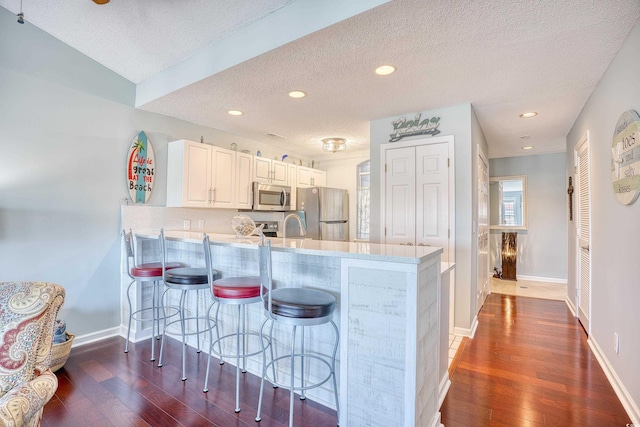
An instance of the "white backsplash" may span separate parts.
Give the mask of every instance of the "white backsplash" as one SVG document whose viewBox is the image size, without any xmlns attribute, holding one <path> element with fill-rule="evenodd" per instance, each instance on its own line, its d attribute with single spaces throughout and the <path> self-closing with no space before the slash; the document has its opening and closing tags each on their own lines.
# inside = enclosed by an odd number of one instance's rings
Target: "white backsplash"
<svg viewBox="0 0 640 427">
<path fill-rule="evenodd" d="M 214 233 L 233 234 L 231 227 L 232 218 L 239 213 L 235 210 L 229 209 L 172 208 L 148 206 L 121 206 L 121 214 L 122 228 L 127 230 L 131 228 L 134 232 L 137 230 L 159 230 L 162 228 L 166 230 L 185 230 L 185 221 L 188 221 L 190 230 Z"/>
</svg>

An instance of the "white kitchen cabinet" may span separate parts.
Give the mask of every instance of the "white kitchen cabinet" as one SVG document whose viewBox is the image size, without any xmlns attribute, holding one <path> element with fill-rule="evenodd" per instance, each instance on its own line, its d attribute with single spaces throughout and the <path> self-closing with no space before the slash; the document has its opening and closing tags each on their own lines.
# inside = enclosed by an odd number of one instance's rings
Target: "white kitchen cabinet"
<svg viewBox="0 0 640 427">
<path fill-rule="evenodd" d="M 305 188 L 317 186 L 321 187 L 325 187 L 326 177 L 326 172 L 321 170 L 299 166 L 298 165 L 297 172 L 297 186 L 301 188 Z"/>
<path fill-rule="evenodd" d="M 211 172 L 211 156 L 212 146 L 185 140 L 179 140 L 168 143 L 167 180 L 167 207 L 210 207 Z"/>
<path fill-rule="evenodd" d="M 288 172 L 287 163 L 262 157 L 254 156 L 254 181 L 266 184 L 283 185 L 288 185 L 288 181 L 287 172 Z"/>
<path fill-rule="evenodd" d="M 247 209 L 251 207 L 251 189 L 253 156 L 206 144 L 185 140 L 179 140 L 168 143 L 167 192 L 167 207 L 193 207 L 234 208 Z"/>
<path fill-rule="evenodd" d="M 236 159 L 236 202 L 235 207 L 239 209 L 251 209 L 253 201 L 252 196 L 253 167 L 254 163 L 253 156 L 249 154 L 238 152 Z"/>
<path fill-rule="evenodd" d="M 296 192 L 297 186 L 297 166 L 294 164 L 287 164 L 288 170 L 288 183 L 287 185 L 291 187 L 291 191 L 290 196 L 291 197 L 290 204 L 293 210 L 297 209 L 296 207 L 297 199 L 296 195 L 297 191 Z"/>
<path fill-rule="evenodd" d="M 236 152 L 218 147 L 212 146 L 212 150 L 211 154 L 212 158 L 210 207 L 218 208 L 235 208 L 236 185 Z"/>
</svg>

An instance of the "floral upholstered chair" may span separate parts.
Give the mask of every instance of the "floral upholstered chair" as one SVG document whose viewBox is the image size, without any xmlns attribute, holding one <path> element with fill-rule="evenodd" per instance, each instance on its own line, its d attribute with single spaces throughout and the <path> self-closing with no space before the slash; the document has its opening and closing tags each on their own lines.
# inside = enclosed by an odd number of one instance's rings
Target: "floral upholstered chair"
<svg viewBox="0 0 640 427">
<path fill-rule="evenodd" d="M 0 282 L 0 426 L 39 426 L 44 406 L 56 392 L 58 384 L 55 374 L 49 369 L 53 339 L 54 324 L 59 310 L 64 301 L 65 289 L 57 284 L 42 282 Z"/>
</svg>

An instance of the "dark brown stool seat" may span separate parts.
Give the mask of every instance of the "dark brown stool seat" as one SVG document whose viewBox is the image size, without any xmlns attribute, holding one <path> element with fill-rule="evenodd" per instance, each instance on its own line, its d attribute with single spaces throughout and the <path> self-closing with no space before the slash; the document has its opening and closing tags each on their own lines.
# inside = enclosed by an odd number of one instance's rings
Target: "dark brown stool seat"
<svg viewBox="0 0 640 427">
<path fill-rule="evenodd" d="M 334 296 L 328 293 L 311 289 L 297 288 L 282 288 L 271 291 L 272 307 L 272 311 L 273 315 L 294 318 L 322 318 L 331 315 L 335 308 L 336 300 Z M 268 299 L 265 297 L 265 309 L 268 309 Z"/>
</svg>

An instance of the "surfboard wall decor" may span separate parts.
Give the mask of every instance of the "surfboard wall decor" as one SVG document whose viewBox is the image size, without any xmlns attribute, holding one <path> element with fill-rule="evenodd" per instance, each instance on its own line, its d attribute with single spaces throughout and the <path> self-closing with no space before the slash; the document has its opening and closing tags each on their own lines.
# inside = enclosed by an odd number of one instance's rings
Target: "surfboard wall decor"
<svg viewBox="0 0 640 427">
<path fill-rule="evenodd" d="M 152 191 L 155 173 L 155 162 L 153 148 L 144 131 L 141 131 L 133 140 L 128 153 L 127 160 L 127 181 L 129 192 L 131 199 L 134 203 L 140 203 L 144 204 L 148 201 Z"/>
</svg>

